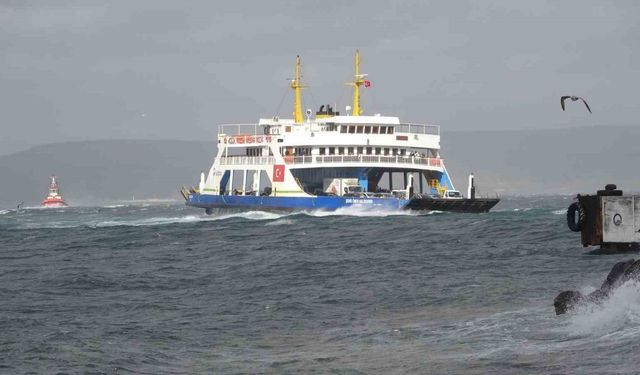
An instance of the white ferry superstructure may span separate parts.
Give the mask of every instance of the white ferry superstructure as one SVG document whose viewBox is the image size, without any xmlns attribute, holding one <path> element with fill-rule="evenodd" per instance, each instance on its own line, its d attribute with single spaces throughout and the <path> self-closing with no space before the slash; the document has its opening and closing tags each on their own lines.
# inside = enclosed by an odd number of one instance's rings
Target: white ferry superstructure
<svg viewBox="0 0 640 375">
<path fill-rule="evenodd" d="M 356 50 L 354 80 L 348 84 L 353 87 L 353 105 L 347 108 L 347 115 L 341 115 L 329 105 L 324 105 L 313 115 L 311 109 L 302 114 L 301 90 L 302 90 L 300 57 L 296 59 L 295 77 L 289 84 L 294 91 L 294 106 L 293 119 L 263 118 L 256 124 L 219 125 L 217 140 L 217 153 L 213 164 L 207 173 L 201 173 L 199 187 L 180 190 L 188 205 L 203 208 L 210 214 L 214 208 L 271 209 L 316 209 L 331 210 L 352 206 L 387 209 L 444 210 L 471 212 L 486 212 L 497 203 L 498 199 L 475 198 L 472 176 L 467 199 L 456 191 L 440 155 L 440 127 L 435 125 L 404 123 L 396 117 L 378 115 L 364 116 L 360 104 L 360 91 L 371 84 L 359 71 L 360 57 Z M 401 184 L 396 183 L 400 174 Z"/>
</svg>

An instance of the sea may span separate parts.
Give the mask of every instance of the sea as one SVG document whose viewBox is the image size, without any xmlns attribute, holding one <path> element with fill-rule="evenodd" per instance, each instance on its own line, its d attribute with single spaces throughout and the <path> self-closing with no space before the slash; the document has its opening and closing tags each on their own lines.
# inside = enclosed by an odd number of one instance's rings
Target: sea
<svg viewBox="0 0 640 375">
<path fill-rule="evenodd" d="M 640 285 L 626 283 L 600 304 L 586 305 L 569 314 L 556 317 L 552 303 L 559 291 L 573 289 L 588 293 L 599 287 L 615 262 L 638 257 L 636 253 L 606 255 L 581 246 L 579 235 L 567 230 L 566 211 L 572 196 L 540 196 L 532 197 L 506 197 L 487 214 L 376 212 L 357 208 L 328 212 L 215 211 L 212 216 L 177 202 L 127 202 L 99 207 L 0 209 L 0 374 L 291 374 L 636 374 L 640 372 Z"/>
</svg>

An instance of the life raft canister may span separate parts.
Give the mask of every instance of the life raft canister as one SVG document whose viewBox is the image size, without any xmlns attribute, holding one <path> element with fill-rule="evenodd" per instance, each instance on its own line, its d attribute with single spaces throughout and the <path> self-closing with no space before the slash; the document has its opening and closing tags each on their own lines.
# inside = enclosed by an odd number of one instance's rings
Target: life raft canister
<svg viewBox="0 0 640 375">
<path fill-rule="evenodd" d="M 576 232 L 580 232 L 583 228 L 586 218 L 586 213 L 582 205 L 578 202 L 574 202 L 568 207 L 567 214 L 567 224 L 570 230 Z M 576 221 L 576 211 L 578 213 L 578 217 Z"/>
</svg>

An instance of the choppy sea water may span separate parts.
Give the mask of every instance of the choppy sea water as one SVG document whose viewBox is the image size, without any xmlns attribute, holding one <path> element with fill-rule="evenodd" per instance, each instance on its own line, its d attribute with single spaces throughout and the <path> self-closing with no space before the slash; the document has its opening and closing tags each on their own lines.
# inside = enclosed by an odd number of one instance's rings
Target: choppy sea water
<svg viewBox="0 0 640 375">
<path fill-rule="evenodd" d="M 640 362 L 640 286 L 627 284 L 601 305 L 586 306 L 569 315 L 555 317 L 552 302 L 557 293 L 565 289 L 592 290 L 598 288 L 614 263 L 638 254 L 596 255 L 582 249 L 578 236 L 566 229 L 565 216 L 570 197 L 536 197 L 532 198 L 506 198 L 489 214 L 428 213 L 420 215 L 347 210 L 331 213 L 217 212 L 211 216 L 179 204 L 149 205 L 123 205 L 53 209 L 0 210 L 0 373 L 99 373 L 103 374 L 282 373 L 393 374 L 416 373 L 563 373 L 600 374 L 637 373 Z"/>
</svg>

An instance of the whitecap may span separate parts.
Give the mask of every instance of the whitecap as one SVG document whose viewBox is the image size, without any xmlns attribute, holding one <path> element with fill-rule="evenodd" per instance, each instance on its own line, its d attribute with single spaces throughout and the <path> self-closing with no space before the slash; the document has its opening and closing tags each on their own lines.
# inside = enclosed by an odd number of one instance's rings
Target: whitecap
<svg viewBox="0 0 640 375">
<path fill-rule="evenodd" d="M 314 211 L 303 211 L 300 213 L 310 216 L 318 217 L 337 216 L 373 217 L 402 216 L 418 216 L 436 213 L 440 213 L 440 211 L 420 211 L 402 210 L 390 208 L 359 206 L 348 206 L 339 208 L 333 211 L 316 210 Z"/>
<path fill-rule="evenodd" d="M 531 206 L 526 208 L 514 208 L 513 211 L 516 212 L 521 212 L 519 211 L 526 212 L 532 210 Z"/>
<path fill-rule="evenodd" d="M 294 223 L 294 220 L 290 219 L 283 218 L 264 224 L 267 226 L 275 226 L 286 225 L 290 225 Z"/>
</svg>

